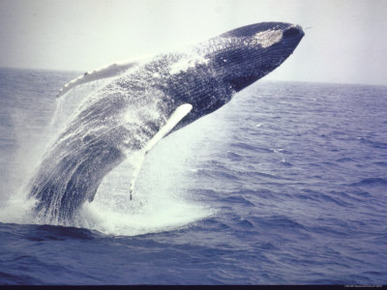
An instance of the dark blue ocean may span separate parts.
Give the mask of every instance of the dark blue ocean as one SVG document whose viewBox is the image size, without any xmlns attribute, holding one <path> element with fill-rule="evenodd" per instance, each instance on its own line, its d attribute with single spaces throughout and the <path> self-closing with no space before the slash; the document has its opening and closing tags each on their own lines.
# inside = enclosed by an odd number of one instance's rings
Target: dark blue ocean
<svg viewBox="0 0 387 290">
<path fill-rule="evenodd" d="M 29 215 L 30 204 L 27 198 L 27 184 L 61 125 L 63 116 L 70 115 L 80 101 L 75 98 L 64 101 L 56 99 L 56 93 L 66 82 L 78 76 L 78 72 L 67 72 L 7 69 L 2 68 L 0 76 L 0 284 L 278 284 L 347 284 L 378 285 L 387 283 L 387 87 L 377 86 L 259 81 L 237 95 L 228 105 L 164 139 L 149 153 L 140 172 L 133 202 L 127 197 L 131 178 L 124 165 L 105 178 L 93 203 L 85 205 L 82 219 L 70 227 L 40 224 Z"/>
</svg>

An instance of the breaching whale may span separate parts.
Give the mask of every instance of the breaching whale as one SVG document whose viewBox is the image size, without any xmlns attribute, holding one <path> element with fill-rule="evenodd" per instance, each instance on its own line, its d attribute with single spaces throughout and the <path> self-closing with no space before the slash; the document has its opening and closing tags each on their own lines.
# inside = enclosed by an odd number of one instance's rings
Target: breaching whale
<svg viewBox="0 0 387 290">
<path fill-rule="evenodd" d="M 92 93 L 82 104 L 76 114 L 46 153 L 35 174 L 30 181 L 29 196 L 36 200 L 34 213 L 45 222 L 66 223 L 74 217 L 85 201 L 92 201 L 104 176 L 123 161 L 131 153 L 140 151 L 146 154 L 160 139 L 173 132 L 218 109 L 228 102 L 235 94 L 275 69 L 292 53 L 304 35 L 300 26 L 286 23 L 272 22 L 264 22 L 241 27 L 219 35 L 183 51 L 158 55 L 146 62 L 117 64 L 86 74 L 69 83 L 59 92 L 58 96 L 71 92 L 72 88 L 86 82 L 101 78 L 116 76 L 107 85 Z"/>
</svg>

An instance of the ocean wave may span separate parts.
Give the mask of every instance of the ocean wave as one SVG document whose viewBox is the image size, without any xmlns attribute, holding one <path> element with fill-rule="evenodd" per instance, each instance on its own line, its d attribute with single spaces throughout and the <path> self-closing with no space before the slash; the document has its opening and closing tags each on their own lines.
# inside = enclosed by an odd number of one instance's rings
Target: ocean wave
<svg viewBox="0 0 387 290">
<path fill-rule="evenodd" d="M 36 224 L 26 213 L 29 207 L 20 188 L 29 170 L 35 166 L 35 150 L 31 144 L 41 145 L 40 139 L 47 140 L 42 128 L 48 126 L 55 111 L 55 92 L 69 77 L 64 73 L 48 72 L 36 75 L 22 70 L 4 80 L 0 72 L 0 90 L 10 92 L 9 81 L 20 82 L 12 99 L 1 103 L 0 114 L 4 111 L 16 118 L 0 118 L 5 121 L 0 142 L 2 164 L 0 177 L 2 186 L 0 224 L 0 282 L 4 284 L 207 284 L 386 284 L 386 238 L 385 191 L 387 180 L 384 176 L 386 163 L 384 159 L 385 89 L 363 88 L 359 86 L 330 85 L 303 83 L 261 82 L 245 91 L 227 107 L 169 136 L 149 153 L 138 176 L 133 200 L 129 202 L 128 193 L 131 179 L 130 170 L 124 166 L 105 178 L 93 202 L 86 205 L 76 225 L 66 227 L 52 225 Z M 31 81 L 27 90 L 24 73 L 32 79 L 47 77 L 47 81 L 38 81 L 40 93 L 31 94 Z"/>
<path fill-rule="evenodd" d="M 357 182 L 349 184 L 351 185 L 349 186 L 377 186 L 382 185 L 382 186 L 387 184 L 387 179 L 383 178 L 364 178 Z"/>
</svg>

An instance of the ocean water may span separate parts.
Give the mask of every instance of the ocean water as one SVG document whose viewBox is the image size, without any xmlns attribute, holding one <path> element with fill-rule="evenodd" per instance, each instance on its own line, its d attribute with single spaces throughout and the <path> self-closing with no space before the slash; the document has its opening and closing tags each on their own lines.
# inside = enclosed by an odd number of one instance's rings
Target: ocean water
<svg viewBox="0 0 387 290">
<path fill-rule="evenodd" d="M 98 191 L 94 202 L 85 205 L 78 221 L 70 226 L 40 224 L 28 214 L 32 203 L 26 198 L 29 181 L 54 138 L 82 100 L 83 90 L 66 100 L 58 100 L 54 97 L 63 84 L 78 76 L 78 72 L 66 72 L 10 69 L 1 68 L 0 76 L 0 284 L 291 284 L 387 284 L 387 215 L 385 210 L 387 189 L 387 87 L 376 86 L 259 81 L 240 93 L 226 106 L 162 140 L 147 156 L 138 177 L 133 202 L 128 197 L 131 176 L 128 172 L 129 165 L 124 163 L 105 178 Z M 85 90 L 95 89 L 93 85 Z"/>
</svg>

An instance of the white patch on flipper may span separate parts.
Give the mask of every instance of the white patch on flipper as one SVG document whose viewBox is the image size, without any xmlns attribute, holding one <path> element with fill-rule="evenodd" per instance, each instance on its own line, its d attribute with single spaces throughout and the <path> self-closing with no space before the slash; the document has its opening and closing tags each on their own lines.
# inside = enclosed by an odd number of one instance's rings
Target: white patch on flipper
<svg viewBox="0 0 387 290">
<path fill-rule="evenodd" d="M 137 163 L 135 171 L 132 178 L 130 193 L 130 200 L 132 200 L 132 196 L 137 178 L 139 172 L 144 161 L 146 154 L 164 137 L 192 110 L 193 106 L 190 104 L 183 104 L 176 109 L 170 117 L 166 123 L 153 137 L 147 144 L 140 153 L 139 160 L 135 163 Z"/>
<path fill-rule="evenodd" d="M 266 48 L 272 46 L 272 45 L 281 41 L 283 34 L 282 30 L 269 29 L 269 30 L 259 32 L 254 35 L 252 39 L 252 44 L 258 44 L 262 46 L 262 48 Z"/>
<path fill-rule="evenodd" d="M 140 152 L 138 158 L 132 178 L 130 192 L 130 200 L 132 200 L 136 181 L 141 168 L 145 158 L 146 154 L 146 152 Z"/>
<path fill-rule="evenodd" d="M 183 104 L 176 109 L 170 117 L 167 122 L 153 137 L 148 143 L 144 149 L 145 154 L 151 150 L 155 145 L 173 129 L 192 109 L 194 107 L 190 104 Z"/>
</svg>

